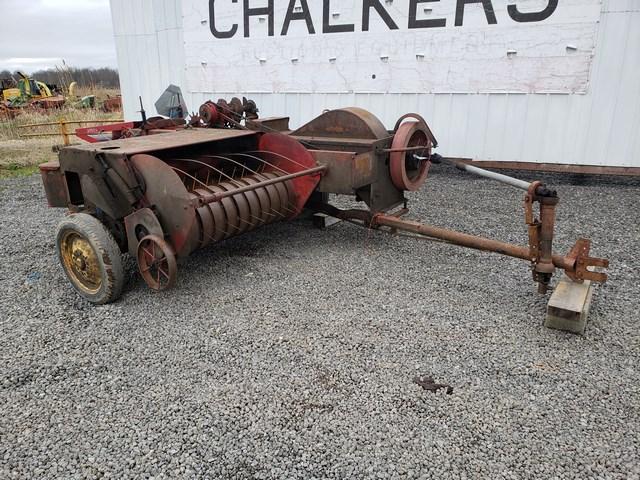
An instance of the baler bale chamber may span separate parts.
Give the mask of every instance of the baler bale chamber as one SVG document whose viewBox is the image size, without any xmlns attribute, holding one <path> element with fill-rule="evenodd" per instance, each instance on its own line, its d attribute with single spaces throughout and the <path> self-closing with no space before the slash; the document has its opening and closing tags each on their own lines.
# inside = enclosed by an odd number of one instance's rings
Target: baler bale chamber
<svg viewBox="0 0 640 480">
<path fill-rule="evenodd" d="M 66 208 L 71 212 L 59 225 L 56 242 L 59 259 L 73 287 L 88 301 L 101 305 L 119 298 L 124 282 L 121 254 L 129 252 L 137 261 L 141 276 L 153 290 L 163 290 L 175 285 L 179 261 L 198 250 L 277 222 L 292 220 L 306 209 L 373 228 L 390 231 L 404 230 L 472 248 L 500 253 L 529 261 L 540 291 L 544 293 L 557 266 L 577 281 L 606 281 L 606 274 L 592 271 L 591 266 L 607 266 L 607 260 L 589 258 L 590 241 L 581 239 L 567 256 L 553 255 L 552 246 L 557 194 L 538 182 L 528 183 L 506 177 L 497 179 L 525 190 L 525 218 L 529 234 L 529 246 L 518 246 L 408 221 L 400 218 L 408 212 L 406 192 L 420 190 L 433 163 L 442 159 L 432 152 L 438 143 L 424 119 L 416 114 L 404 115 L 390 131 L 372 114 L 357 107 L 328 111 L 299 129 L 290 131 L 287 117 L 258 119 L 255 104 L 243 102 L 206 103 L 188 125 L 172 125 L 169 130 L 142 128 L 136 132 L 126 132 L 126 139 L 68 147 L 60 151 L 59 161 L 43 165 L 41 172 L 50 207 Z M 352 195 L 367 208 L 341 211 L 328 202 L 328 194 Z M 539 219 L 533 210 L 536 203 L 540 204 Z M 473 171 L 482 175 L 494 175 L 484 171 Z"/>
</svg>

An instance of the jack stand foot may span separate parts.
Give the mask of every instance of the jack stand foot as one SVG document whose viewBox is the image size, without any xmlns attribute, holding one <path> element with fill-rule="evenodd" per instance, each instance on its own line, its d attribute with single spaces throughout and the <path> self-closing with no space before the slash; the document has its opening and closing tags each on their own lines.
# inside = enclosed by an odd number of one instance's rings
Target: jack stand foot
<svg viewBox="0 0 640 480">
<path fill-rule="evenodd" d="M 584 334 L 586 328 L 593 292 L 593 287 L 591 281 L 586 281 L 582 284 L 574 282 L 567 277 L 563 277 L 555 289 L 548 304 L 547 315 L 544 325 L 548 328 L 561 330 L 579 334 Z"/>
</svg>

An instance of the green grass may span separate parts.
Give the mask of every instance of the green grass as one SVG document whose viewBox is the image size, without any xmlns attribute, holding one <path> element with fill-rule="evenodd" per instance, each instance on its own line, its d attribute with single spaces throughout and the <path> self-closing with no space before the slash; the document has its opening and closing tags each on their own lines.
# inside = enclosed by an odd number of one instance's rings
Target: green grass
<svg viewBox="0 0 640 480">
<path fill-rule="evenodd" d="M 16 164 L 8 164 L 0 167 L 0 179 L 14 177 L 29 176 L 33 174 L 38 172 L 38 165 L 32 165 L 24 166 Z"/>
</svg>

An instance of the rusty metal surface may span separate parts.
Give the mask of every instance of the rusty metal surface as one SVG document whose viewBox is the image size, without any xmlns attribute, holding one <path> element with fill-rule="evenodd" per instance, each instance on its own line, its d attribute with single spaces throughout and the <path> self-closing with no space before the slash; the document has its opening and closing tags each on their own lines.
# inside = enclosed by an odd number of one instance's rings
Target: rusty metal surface
<svg viewBox="0 0 640 480">
<path fill-rule="evenodd" d="M 236 192 L 236 186 L 230 183 L 222 182 L 217 185 L 227 192 L 232 194 L 234 194 L 226 198 L 230 198 L 235 204 L 238 210 L 239 219 L 238 230 L 237 234 L 241 234 L 255 227 L 254 223 L 251 218 L 251 212 L 249 204 L 244 194 Z"/>
<path fill-rule="evenodd" d="M 220 120 L 220 116 L 218 107 L 213 102 L 209 101 L 200 106 L 199 113 L 200 117 L 202 121 L 208 126 L 213 126 L 217 124 Z"/>
<path fill-rule="evenodd" d="M 403 122 L 407 119 L 411 119 L 415 120 L 420 123 L 427 133 L 427 135 L 431 142 L 434 148 L 438 146 L 438 142 L 435 136 L 424 118 L 420 115 L 416 113 L 407 113 L 399 118 L 396 123 L 393 131 L 394 133 L 398 132 L 399 128 Z"/>
<path fill-rule="evenodd" d="M 296 212 L 291 208 L 293 199 L 290 194 L 290 189 L 285 184 L 278 182 L 273 185 L 277 193 L 279 207 L 279 211 L 274 212 L 282 219 L 287 219 L 295 216 Z M 278 179 L 278 175 L 273 172 L 266 172 L 262 174 L 263 179 L 270 180 Z"/>
<path fill-rule="evenodd" d="M 102 109 L 105 112 L 115 112 L 122 111 L 122 98 L 119 94 L 118 96 L 108 98 L 103 102 Z"/>
<path fill-rule="evenodd" d="M 533 278 L 539 285 L 539 293 L 546 293 L 552 275 L 555 269 L 553 262 L 553 240 L 556 215 L 555 211 L 559 200 L 555 192 L 550 191 L 543 186 L 541 182 L 537 181 L 529 184 L 524 200 L 525 222 L 528 228 L 529 246 L 529 258 L 532 264 Z M 534 216 L 534 203 L 540 203 L 539 219 Z"/>
<path fill-rule="evenodd" d="M 371 222 L 373 226 L 384 226 L 442 240 L 457 245 L 483 251 L 498 253 L 503 255 L 530 261 L 530 249 L 526 247 L 436 227 L 398 218 L 393 215 L 375 215 Z M 603 282 L 607 280 L 606 274 L 592 272 L 586 273 L 586 265 L 595 265 L 606 268 L 609 264 L 607 260 L 587 257 L 583 251 L 574 251 L 568 256 L 552 255 L 551 260 L 553 267 L 561 268 L 571 277 L 579 280 L 588 278 L 597 282 Z"/>
<path fill-rule="evenodd" d="M 271 213 L 271 209 L 270 198 L 267 192 L 265 184 L 261 187 L 259 182 L 253 178 L 249 177 L 244 177 L 239 180 L 240 183 L 254 188 L 252 191 L 256 198 L 258 203 L 258 213 L 261 225 L 271 223 L 272 219 L 276 217 Z"/>
<path fill-rule="evenodd" d="M 194 204 L 200 205 L 217 202 L 225 198 L 231 197 L 237 194 L 243 194 L 247 196 L 256 192 L 265 187 L 292 180 L 296 180 L 303 177 L 320 174 L 327 170 L 327 166 L 319 166 L 289 174 L 279 174 L 269 179 L 264 179 L 258 182 L 246 182 L 246 176 L 232 181 L 237 187 L 232 189 L 228 189 L 223 193 L 214 193 L 210 192 L 199 197 Z"/>
<path fill-rule="evenodd" d="M 391 137 L 384 138 L 380 140 L 372 139 L 351 138 L 329 137 L 295 136 L 291 136 L 312 150 L 316 149 L 320 150 L 343 151 L 360 153 L 369 152 L 373 150 L 381 150 L 387 147 L 391 142 Z"/>
<path fill-rule="evenodd" d="M 225 197 L 218 203 L 221 207 L 224 213 L 224 222 L 220 225 L 216 224 L 216 228 L 221 228 L 225 233 L 225 238 L 227 239 L 239 234 L 240 230 L 240 217 L 237 205 L 231 198 Z M 215 193 L 225 193 L 224 189 L 216 185 L 213 185 L 208 188 Z"/>
<path fill-rule="evenodd" d="M 169 237 L 176 254 L 179 258 L 186 257 L 198 247 L 199 241 L 197 229 L 197 222 L 195 210 L 192 206 L 188 192 L 180 178 L 166 163 L 155 157 L 148 155 L 134 155 L 130 161 L 146 185 L 145 195 L 145 204 L 154 207 L 163 230 Z"/>
<path fill-rule="evenodd" d="M 262 177 L 241 177 L 229 182 L 225 182 L 194 190 L 193 195 L 197 197 L 194 204 L 203 206 L 198 208 L 200 219 L 199 226 L 201 230 L 200 235 L 201 243 L 212 243 L 244 233 L 271 222 L 289 217 L 291 210 L 286 207 L 293 202 L 293 197 L 286 187 L 287 183 L 284 175 L 276 173 L 266 173 Z M 272 202 L 266 186 L 263 185 L 265 180 L 270 181 L 277 197 L 277 202 Z M 213 195 L 218 198 L 214 201 L 210 201 Z"/>
<path fill-rule="evenodd" d="M 110 154 L 131 155 L 143 153 L 148 153 L 199 145 L 211 142 L 217 142 L 223 140 L 255 136 L 256 132 L 244 130 L 200 129 L 192 129 L 181 131 L 171 132 L 161 135 L 151 135 L 91 144 L 73 146 L 68 148 L 78 152 L 90 152 L 94 153 L 105 152 Z"/>
<path fill-rule="evenodd" d="M 238 97 L 234 97 L 228 102 L 224 99 L 220 99 L 216 102 L 210 100 L 201 105 L 197 116 L 193 116 L 189 125 L 202 127 L 222 129 L 243 129 L 248 128 L 243 123 L 248 124 L 258 119 L 258 109 L 256 103 L 252 100 L 243 97 L 242 101 Z"/>
<path fill-rule="evenodd" d="M 247 121 L 246 125 L 249 129 L 253 130 L 269 132 L 289 132 L 290 130 L 289 124 L 290 120 L 290 117 L 269 117 L 265 118 L 250 120 Z"/>
<path fill-rule="evenodd" d="M 63 208 L 68 206 L 70 202 L 69 200 L 68 189 L 64 175 L 60 170 L 60 166 L 58 162 L 49 162 L 40 165 L 39 168 L 49 207 L 56 207 Z"/>
<path fill-rule="evenodd" d="M 432 144 L 429 134 L 422 123 L 413 121 L 400 124 L 393 139 L 390 156 L 390 170 L 393 183 L 398 190 L 415 191 L 419 190 L 426 180 L 431 164 L 430 160 Z M 415 152 L 415 147 L 423 147 Z"/>
<path fill-rule="evenodd" d="M 608 268 L 609 264 L 608 260 L 590 256 L 591 241 L 587 239 L 579 239 L 566 258 L 574 267 L 566 270 L 567 275 L 574 281 L 582 283 L 585 280 L 589 280 L 602 283 L 607 280 L 607 275 L 602 272 L 595 271 L 589 267 L 602 268 Z"/>
<path fill-rule="evenodd" d="M 133 211 L 133 206 L 129 196 L 135 192 L 140 193 L 138 189 L 138 181 L 126 156 L 108 151 L 89 151 L 81 149 L 79 145 L 62 149 L 59 153 L 59 160 L 62 172 L 66 175 L 78 175 L 82 180 L 83 184 L 91 184 L 91 190 L 98 193 L 95 197 L 88 191 L 81 191 L 85 201 L 99 208 L 116 212 L 114 218 L 122 218 Z M 117 185 L 112 182 L 112 178 L 117 178 Z M 109 199 L 108 204 L 104 204 L 104 199 Z"/>
<path fill-rule="evenodd" d="M 281 205 L 280 196 L 275 184 L 265 185 L 264 190 L 268 198 L 268 202 L 264 205 L 268 205 L 265 211 L 270 219 L 270 223 L 281 219 L 282 217 L 277 213 L 281 211 Z M 246 181 L 252 181 L 256 183 L 263 183 L 270 180 L 266 177 L 261 175 L 253 175 L 246 177 Z"/>
<path fill-rule="evenodd" d="M 290 134 L 295 137 L 332 137 L 346 139 L 369 139 L 378 140 L 388 137 L 389 133 L 377 117 L 364 109 L 353 107 L 328 111 Z"/>
<path fill-rule="evenodd" d="M 151 234 L 164 238 L 164 232 L 157 218 L 151 209 L 147 208 L 141 208 L 125 218 L 124 221 L 127 237 L 128 245 L 128 250 L 131 256 L 135 258 L 137 254 L 138 246 L 140 239 L 145 236 Z"/>
<path fill-rule="evenodd" d="M 291 137 L 277 133 L 269 133 L 261 136 L 259 143 L 259 150 L 266 156 L 266 160 L 273 166 L 275 171 L 285 174 L 293 174 L 311 170 L 317 166 L 315 159 L 307 148 Z M 322 173 L 320 170 L 312 173 L 288 180 L 287 183 L 291 183 L 293 187 L 290 194 L 293 198 L 290 208 L 294 211 L 293 216 L 300 214 L 308 200 L 320 181 Z"/>
<path fill-rule="evenodd" d="M 201 227 L 202 227 L 203 246 L 207 246 L 211 243 L 216 243 L 223 240 L 226 235 L 226 217 L 225 212 L 221 203 L 215 202 L 203 206 L 198 209 L 199 214 L 203 219 Z M 203 188 L 199 188 L 194 190 L 195 195 L 201 197 L 209 194 L 209 191 Z"/>
<path fill-rule="evenodd" d="M 312 150 L 311 153 L 318 164 L 327 167 L 326 173 L 321 180 L 317 191 L 329 193 L 352 195 L 359 188 L 372 183 L 376 180 L 374 164 L 375 158 L 372 153 L 358 154 L 354 152 L 347 152 L 320 150 Z"/>
</svg>

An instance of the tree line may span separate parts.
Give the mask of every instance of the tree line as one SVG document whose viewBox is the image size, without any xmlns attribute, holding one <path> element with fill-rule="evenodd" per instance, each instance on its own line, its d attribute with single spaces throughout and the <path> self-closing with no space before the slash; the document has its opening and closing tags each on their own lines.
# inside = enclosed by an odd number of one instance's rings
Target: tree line
<svg viewBox="0 0 640 480">
<path fill-rule="evenodd" d="M 81 87 L 98 87 L 118 89 L 120 87 L 118 71 L 112 68 L 77 68 L 64 66 L 32 72 L 29 76 L 34 79 L 48 84 L 52 84 L 62 88 L 67 88 L 70 83 L 74 81 Z M 7 80 L 12 78 L 18 81 L 20 77 L 17 72 L 12 72 L 4 70 L 0 72 L 0 79 Z"/>
</svg>

